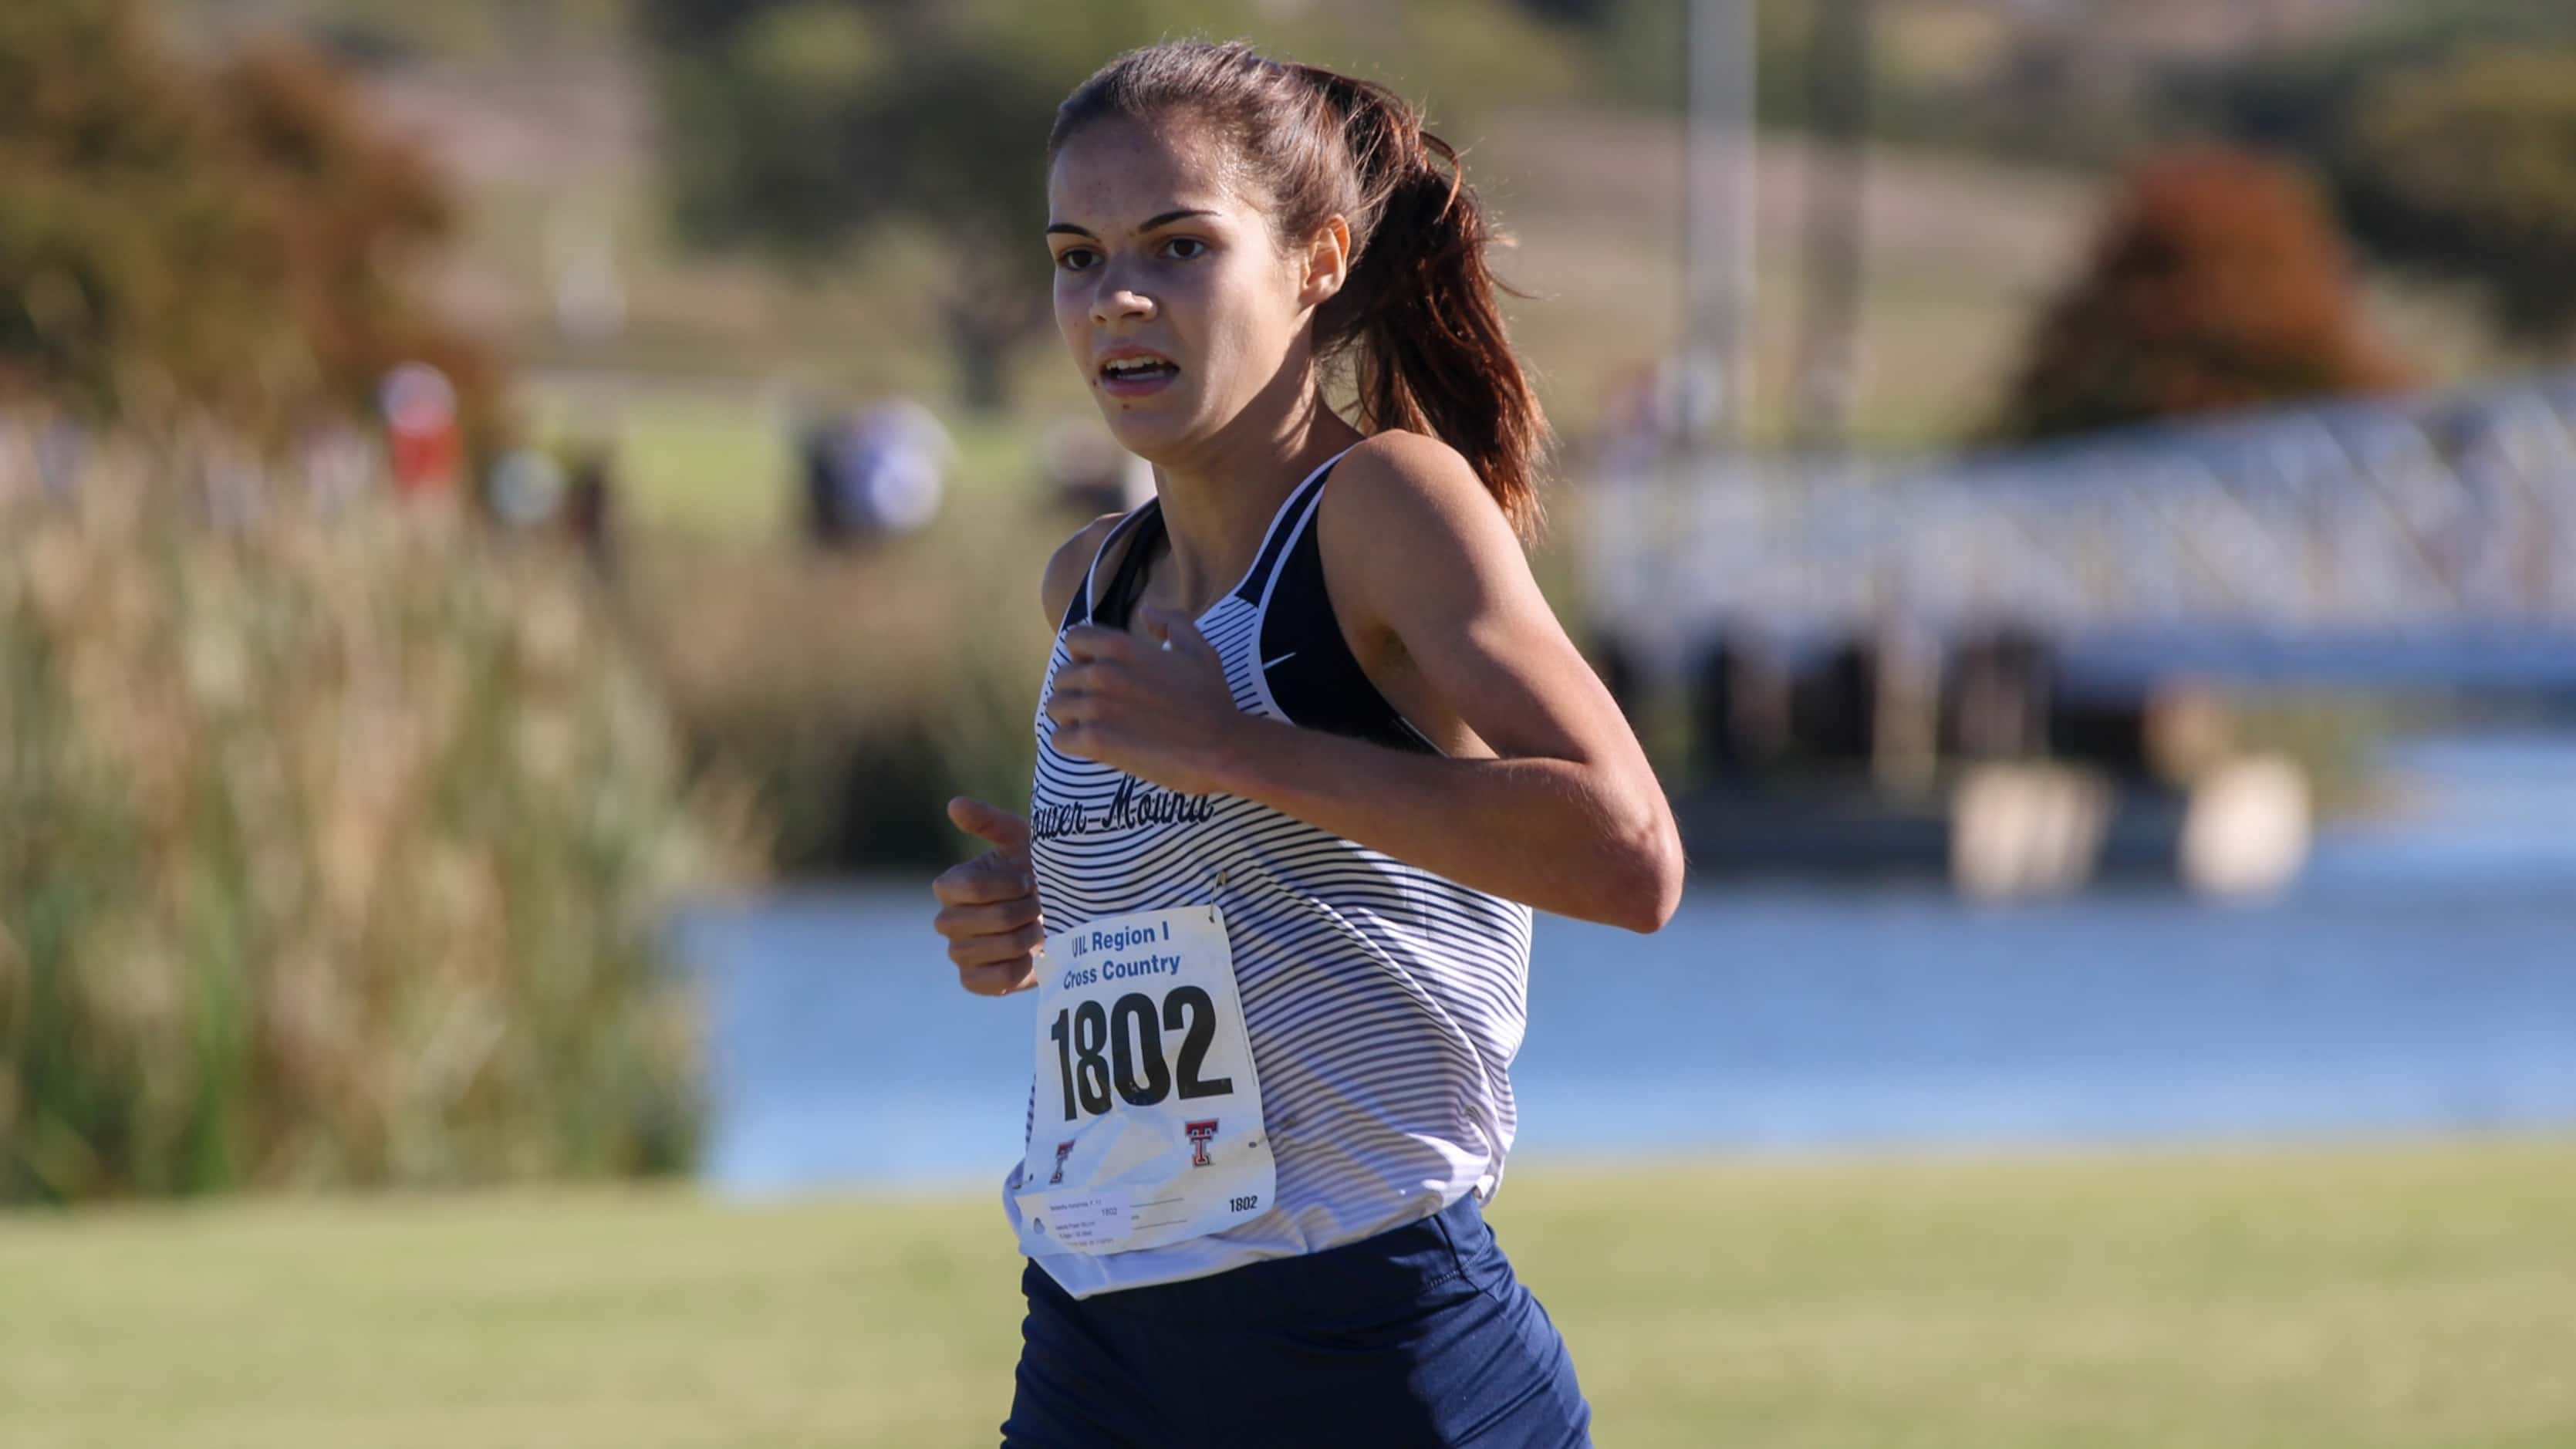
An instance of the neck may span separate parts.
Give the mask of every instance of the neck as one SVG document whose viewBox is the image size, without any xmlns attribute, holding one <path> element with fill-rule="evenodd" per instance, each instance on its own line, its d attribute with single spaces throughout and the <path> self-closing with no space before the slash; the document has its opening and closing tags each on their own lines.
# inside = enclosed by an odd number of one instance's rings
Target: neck
<svg viewBox="0 0 2576 1449">
<path fill-rule="evenodd" d="M 1250 568 L 1270 524 L 1290 493 L 1314 470 L 1361 438 L 1361 433 L 1327 407 L 1311 368 L 1287 369 L 1223 430 L 1186 456 L 1157 462 L 1157 489 L 1172 550 L 1164 571 L 1177 604 L 1192 614 L 1201 612 Z"/>
</svg>

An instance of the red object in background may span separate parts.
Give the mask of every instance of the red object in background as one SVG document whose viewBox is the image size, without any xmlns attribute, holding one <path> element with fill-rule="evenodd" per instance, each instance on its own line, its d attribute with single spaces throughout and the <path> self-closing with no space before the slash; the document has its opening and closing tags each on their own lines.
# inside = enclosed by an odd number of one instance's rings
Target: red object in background
<svg viewBox="0 0 2576 1449">
<path fill-rule="evenodd" d="M 462 441 L 457 419 L 455 389 L 443 372 L 427 363 L 404 363 L 388 373 L 380 389 L 380 404 L 386 425 L 388 455 L 397 494 L 410 498 L 454 495 L 461 475 Z"/>
</svg>

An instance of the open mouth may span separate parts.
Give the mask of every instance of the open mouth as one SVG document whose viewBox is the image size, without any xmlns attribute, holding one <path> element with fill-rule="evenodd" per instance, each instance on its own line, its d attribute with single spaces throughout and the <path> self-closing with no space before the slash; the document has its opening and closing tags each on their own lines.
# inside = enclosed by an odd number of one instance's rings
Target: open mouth
<svg viewBox="0 0 2576 1449">
<path fill-rule="evenodd" d="M 1134 354 L 1111 358 L 1100 366 L 1098 376 L 1109 390 L 1120 393 L 1152 390 L 1165 384 L 1178 375 L 1180 368 L 1168 359 L 1148 354 Z"/>
</svg>

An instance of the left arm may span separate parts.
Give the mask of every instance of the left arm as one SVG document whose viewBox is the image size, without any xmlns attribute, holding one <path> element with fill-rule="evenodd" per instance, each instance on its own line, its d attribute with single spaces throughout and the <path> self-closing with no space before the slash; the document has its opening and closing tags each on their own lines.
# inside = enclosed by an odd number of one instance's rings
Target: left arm
<svg viewBox="0 0 2576 1449">
<path fill-rule="evenodd" d="M 1236 711 L 1215 655 L 1185 619 L 1150 610 L 1144 622 L 1174 646 L 1106 629 L 1077 629 L 1067 642 L 1078 663 L 1059 672 L 1051 705 L 1057 749 L 1101 760 L 1178 792 L 1237 794 L 1466 885 L 1561 914 L 1652 932 L 1671 916 L 1680 892 L 1684 862 L 1670 808 L 1624 718 L 1550 611 L 1508 526 L 1461 457 L 1431 440 L 1394 434 L 1374 440 L 1342 463 L 1320 519 L 1336 609 L 1350 634 L 1386 640 L 1414 663 L 1422 682 L 1493 757 L 1422 756 Z"/>
</svg>

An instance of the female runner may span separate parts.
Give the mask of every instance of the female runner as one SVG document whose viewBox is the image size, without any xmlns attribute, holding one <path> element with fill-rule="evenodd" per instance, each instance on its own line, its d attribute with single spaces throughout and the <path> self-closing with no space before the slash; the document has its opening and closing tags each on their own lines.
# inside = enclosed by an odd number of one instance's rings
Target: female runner
<svg viewBox="0 0 2576 1449">
<path fill-rule="evenodd" d="M 1668 805 L 1622 717 L 1544 603 L 1523 555 L 1546 425 L 1494 302 L 1485 222 L 1449 148 L 1385 88 L 1229 45 L 1190 42 L 1121 55 L 1063 102 L 1050 135 L 1049 244 L 1059 328 L 1118 441 L 1156 466 L 1157 498 L 1086 527 L 1057 551 L 1042 580 L 1046 619 L 1059 630 L 1036 721 L 1039 757 L 1028 818 L 961 798 L 951 817 L 994 848 L 937 879 L 938 927 L 970 992 L 1038 991 L 1029 1136 L 1003 1198 L 1025 1254 L 1027 1313 L 1006 1447 L 1585 1445 L 1590 1418 L 1560 1337 L 1484 1226 L 1516 1124 L 1508 1067 L 1523 1036 L 1532 907 L 1652 932 L 1676 907 L 1683 861 Z M 1355 419 L 1326 401 L 1337 364 L 1356 387 Z"/>
</svg>

